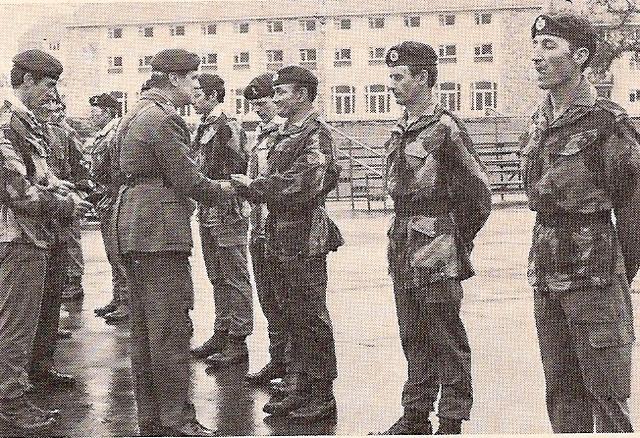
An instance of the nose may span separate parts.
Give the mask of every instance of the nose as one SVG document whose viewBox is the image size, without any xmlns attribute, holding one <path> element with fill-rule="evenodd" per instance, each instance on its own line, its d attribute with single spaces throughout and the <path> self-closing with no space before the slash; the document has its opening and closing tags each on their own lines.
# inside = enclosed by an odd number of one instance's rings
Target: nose
<svg viewBox="0 0 640 438">
<path fill-rule="evenodd" d="M 531 52 L 531 58 L 534 63 L 538 63 L 542 61 L 542 56 L 541 49 L 539 45 L 535 46 L 533 46 Z"/>
</svg>

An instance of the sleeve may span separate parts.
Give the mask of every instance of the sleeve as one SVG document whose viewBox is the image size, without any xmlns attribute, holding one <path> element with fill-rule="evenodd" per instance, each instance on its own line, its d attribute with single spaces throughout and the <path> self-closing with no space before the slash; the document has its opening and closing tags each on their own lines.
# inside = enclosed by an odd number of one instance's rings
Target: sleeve
<svg viewBox="0 0 640 438">
<path fill-rule="evenodd" d="M 3 203 L 18 213 L 29 216 L 50 216 L 58 218 L 67 218 L 72 216 L 75 208 L 74 202 L 70 196 L 62 196 L 41 186 L 32 184 L 28 178 L 26 166 L 21 156 L 10 141 L 0 133 L 0 157 L 1 161 L 0 174 L 0 197 Z"/>
<path fill-rule="evenodd" d="M 105 138 L 95 144 L 91 154 L 91 167 L 90 176 L 97 183 L 105 185 L 110 183 L 109 170 L 111 164 L 110 143 L 115 140 L 115 136 L 109 139 Z"/>
<path fill-rule="evenodd" d="M 491 192 L 487 172 L 480 159 L 466 130 L 460 128 L 454 120 L 445 116 L 446 135 L 443 151 L 446 163 L 448 188 L 453 202 L 453 212 L 457 228 L 463 244 L 468 245 L 472 243 L 476 235 L 485 224 L 491 211 Z"/>
<path fill-rule="evenodd" d="M 68 133 L 69 166 L 70 164 L 72 182 L 74 182 L 79 190 L 87 191 L 91 191 L 93 184 L 90 183 L 90 172 L 85 160 L 82 150 L 82 146 L 77 134 L 74 130 Z"/>
<path fill-rule="evenodd" d="M 232 194 L 231 190 L 223 189 L 221 182 L 208 179 L 200 172 L 196 163 L 190 156 L 190 137 L 185 123 L 179 116 L 167 115 L 160 122 L 155 133 L 155 138 L 151 145 L 154 149 L 155 155 L 161 168 L 162 173 L 176 191 L 182 196 L 189 197 L 206 204 L 210 204 L 218 202 Z"/>
<path fill-rule="evenodd" d="M 285 172 L 279 172 L 263 177 L 257 177 L 250 186 L 249 191 L 253 201 L 292 205 L 310 202 L 323 193 L 324 181 L 328 166 L 328 158 L 325 152 L 331 148 L 330 139 L 316 131 L 305 139 L 304 144 L 300 145 L 297 157 L 291 166 Z"/>
</svg>

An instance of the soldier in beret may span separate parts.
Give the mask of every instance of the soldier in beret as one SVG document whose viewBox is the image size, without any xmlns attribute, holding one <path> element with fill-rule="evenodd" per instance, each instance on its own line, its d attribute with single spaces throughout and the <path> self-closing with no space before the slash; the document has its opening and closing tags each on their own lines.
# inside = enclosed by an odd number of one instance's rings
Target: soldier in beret
<svg viewBox="0 0 640 438">
<path fill-rule="evenodd" d="M 91 121 L 97 132 L 87 140 L 84 149 L 90 155 L 92 180 L 99 185 L 101 195 L 96 205 L 96 210 L 100 219 L 102 236 L 108 260 L 111 266 L 113 295 L 110 302 L 94 311 L 97 316 L 104 317 L 107 323 L 118 323 L 128 320 L 130 312 L 129 305 L 129 295 L 125 268 L 118 251 L 116 239 L 112 232 L 114 228 L 112 225 L 113 207 L 122 182 L 122 176 L 114 159 L 116 154 L 115 147 L 115 134 L 120 121 L 121 104 L 110 94 L 103 94 L 90 97 L 89 102 L 91 106 Z"/>
<path fill-rule="evenodd" d="M 326 302 L 327 272 L 326 258 L 328 253 L 336 250 L 343 242 L 338 229 L 328 216 L 324 206 L 326 196 L 337 184 L 339 169 L 335 159 L 330 132 L 313 107 L 319 80 L 309 71 L 295 65 L 279 70 L 272 80 L 275 92 L 274 101 L 278 114 L 287 120 L 277 134 L 268 156 L 266 175 L 252 179 L 244 175 L 235 175 L 232 180 L 253 203 L 267 203 L 266 243 L 265 257 L 275 294 L 284 300 L 284 312 L 290 334 L 292 366 L 297 375 L 297 387 L 283 399 L 273 397 L 262 409 L 271 415 L 287 415 L 292 419 L 312 421 L 335 415 L 336 405 L 332 384 L 337 375 L 333 330 Z"/>
<path fill-rule="evenodd" d="M 213 286 L 215 309 L 214 333 L 202 346 L 192 349 L 192 355 L 205 359 L 206 363 L 214 367 L 223 367 L 248 361 L 248 351 L 245 339 L 253 331 L 253 298 L 248 265 L 247 248 L 249 206 L 246 200 L 236 197 L 214 205 L 199 205 L 199 219 L 202 250 L 208 276 Z M 203 117 L 197 129 L 192 148 L 198 154 L 203 174 L 212 179 L 219 180 L 229 179 L 231 174 L 246 172 L 248 159 L 246 134 L 238 122 L 225 114 L 222 108 L 225 96 L 224 82 L 219 76 L 203 73 L 198 78 L 200 86 L 197 91 L 194 106 L 195 111 Z"/>
<path fill-rule="evenodd" d="M 624 109 L 607 99 L 598 96 L 584 74 L 596 50 L 596 33 L 587 19 L 567 12 L 538 16 L 532 25 L 533 61 L 537 74 L 538 86 L 549 93 L 532 117 L 528 133 L 523 138 L 522 146 L 524 182 L 530 209 L 537 213 L 529 259 L 528 276 L 534 291 L 534 308 L 539 343 L 545 376 L 547 408 L 553 431 L 557 433 L 587 433 L 596 432 L 633 432 L 627 400 L 630 395 L 631 358 L 634 335 L 630 292 L 618 235 L 612 221 L 612 211 L 624 208 L 632 199 L 640 177 L 640 155 L 634 129 Z"/>
<path fill-rule="evenodd" d="M 462 420 L 468 420 L 472 404 L 471 355 L 466 332 L 459 314 L 463 292 L 461 282 L 474 274 L 470 260 L 473 239 L 489 217 L 491 206 L 491 195 L 486 171 L 481 163 L 463 123 L 435 100 L 433 90 L 438 77 L 437 56 L 432 47 L 421 42 L 405 41 L 387 51 L 386 63 L 389 68 L 390 87 L 398 104 L 404 107 L 405 112 L 393 130 L 386 149 L 390 152 L 388 164 L 389 190 L 394 202 L 395 216 L 389 232 L 388 261 L 393 284 L 401 341 L 408 365 L 408 376 L 402 394 L 403 416 L 383 434 L 432 434 L 432 427 L 429 417 L 440 392 L 438 409 L 439 427 L 437 434 L 460 434 Z"/>
<path fill-rule="evenodd" d="M 119 169 L 124 174 L 125 180 L 115 205 L 117 241 L 126 269 L 131 301 L 131 354 L 139 427 L 142 434 L 186 436 L 210 436 L 215 433 L 198 423 L 189 395 L 190 373 L 189 337 L 190 333 L 188 310 L 193 304 L 193 288 L 189 260 L 192 244 L 190 219 L 195 207 L 195 200 L 207 205 L 219 204 L 235 195 L 229 181 L 215 181 L 204 176 L 190 156 L 190 131 L 175 109 L 192 103 L 198 84 L 199 56 L 181 49 L 165 49 L 153 58 L 150 88 L 122 119 L 116 133 Z"/>
<path fill-rule="evenodd" d="M 271 380 L 285 377 L 288 359 L 286 352 L 289 339 L 282 301 L 276 295 L 268 274 L 265 258 L 265 229 L 267 213 L 266 204 L 252 204 L 250 222 L 250 251 L 257 292 L 262 311 L 266 318 L 268 325 L 270 361 L 256 373 L 248 374 L 245 379 L 250 383 L 257 385 L 268 385 Z M 261 120 L 255 131 L 256 139 L 250 155 L 248 176 L 253 179 L 267 174 L 267 158 L 275 140 L 278 131 L 285 121 L 277 115 L 277 108 L 274 102 L 273 74 L 265 73 L 253 79 L 244 90 L 243 95 L 251 103 L 254 110 Z M 291 380 L 292 372 L 286 380 Z"/>
<path fill-rule="evenodd" d="M 45 410 L 33 405 L 24 394 L 28 386 L 27 366 L 39 319 L 45 281 L 52 257 L 51 248 L 55 241 L 55 221 L 70 221 L 73 216 L 83 216 L 92 206 L 72 191 L 73 185 L 56 177 L 47 165 L 50 146 L 43 125 L 37 120 L 35 114 L 57 97 L 55 86 L 63 68 L 58 60 L 45 52 L 35 49 L 22 52 L 14 57 L 10 76 L 14 94 L 5 100 L 0 115 L 0 153 L 2 157 L 0 195 L 0 289 L 0 385 L 0 420 L 29 432 L 49 427 L 57 422 L 58 412 Z"/>
</svg>

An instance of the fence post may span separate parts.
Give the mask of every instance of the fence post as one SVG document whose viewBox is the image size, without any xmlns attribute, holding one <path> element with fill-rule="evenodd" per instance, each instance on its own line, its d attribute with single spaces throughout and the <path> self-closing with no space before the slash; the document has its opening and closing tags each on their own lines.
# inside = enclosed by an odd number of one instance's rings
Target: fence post
<svg viewBox="0 0 640 438">
<path fill-rule="evenodd" d="M 350 190 L 351 204 L 352 210 L 355 210 L 354 194 L 353 171 L 353 150 L 352 141 L 353 140 L 349 139 L 349 149 L 348 147 L 349 155 L 349 174 Z"/>
</svg>

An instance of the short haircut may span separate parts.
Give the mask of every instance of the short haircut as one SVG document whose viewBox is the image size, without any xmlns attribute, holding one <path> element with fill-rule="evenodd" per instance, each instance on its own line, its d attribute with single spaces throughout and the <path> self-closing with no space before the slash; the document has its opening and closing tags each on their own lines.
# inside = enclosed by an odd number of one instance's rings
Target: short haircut
<svg viewBox="0 0 640 438">
<path fill-rule="evenodd" d="M 429 88 L 433 88 L 437 82 L 438 72 L 437 66 L 433 65 L 409 65 L 408 67 L 411 75 L 414 76 L 418 75 L 421 71 L 426 71 L 428 75 L 428 84 L 427 84 Z"/>
<path fill-rule="evenodd" d="M 23 84 L 24 80 L 24 76 L 27 72 L 31 74 L 35 82 L 38 82 L 48 75 L 40 72 L 32 72 L 24 69 L 15 65 L 11 69 L 10 78 L 12 87 L 17 87 Z"/>
</svg>

